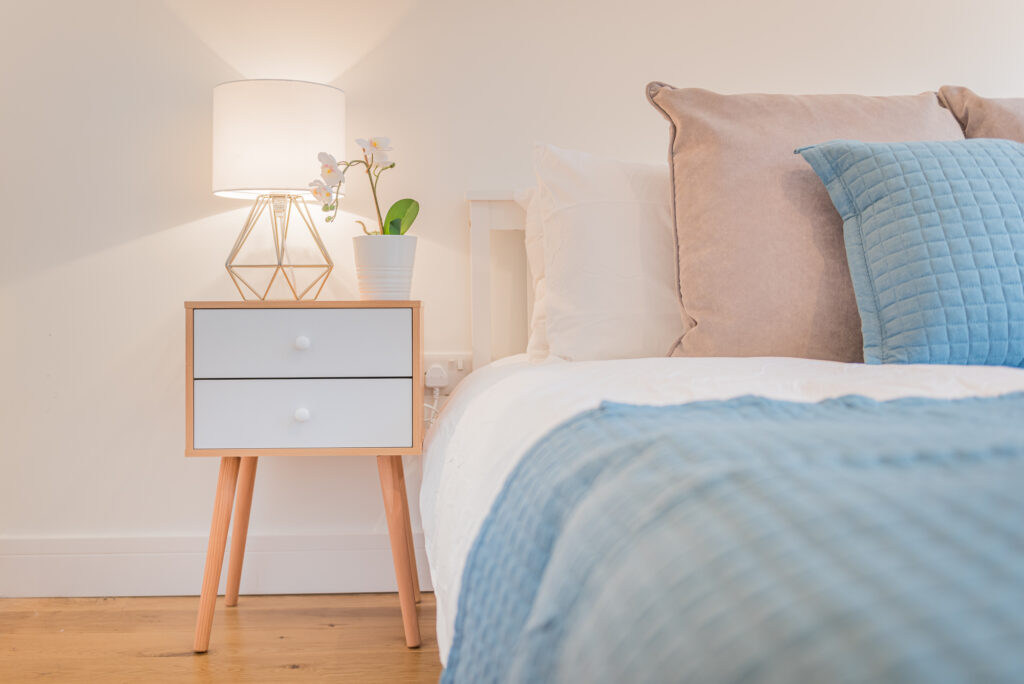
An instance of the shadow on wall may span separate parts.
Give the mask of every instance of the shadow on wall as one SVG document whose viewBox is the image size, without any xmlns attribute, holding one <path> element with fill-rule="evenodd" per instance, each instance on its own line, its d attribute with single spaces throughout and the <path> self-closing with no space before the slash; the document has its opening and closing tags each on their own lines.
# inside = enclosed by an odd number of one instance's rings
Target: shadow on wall
<svg viewBox="0 0 1024 684">
<path fill-rule="evenodd" d="M 0 285 L 11 284 L 29 275 L 153 233 L 247 206 L 245 202 L 213 197 L 210 187 L 212 89 L 216 84 L 233 79 L 275 77 L 330 81 L 373 49 L 416 2 L 408 0 L 377 4 L 321 0 L 309 3 L 178 0 L 94 0 L 89 3 L 62 1 L 55 12 L 26 2 L 6 9 L 0 44 L 1 63 L 12 66 L 3 76 L 5 89 L 4 125 L 1 134 L 5 158 L 0 185 L 12 246 L 0 253 Z M 316 160 L 310 160 L 311 178 L 316 174 Z"/>
<path fill-rule="evenodd" d="M 222 59 L 246 78 L 284 78 L 330 83 L 385 40 L 396 25 L 420 0 L 388 0 L 384 2 L 366 2 L 362 0 L 307 0 L 297 3 L 286 0 L 164 0 L 165 4 Z"/>
<path fill-rule="evenodd" d="M 124 2 L 96 0 L 88 3 L 63 2 L 58 11 L 44 11 L 32 3 L 20 3 L 5 8 L 2 63 L 14 66 L 5 73 L 4 173 L 0 188 L 7 213 L 10 249 L 0 251 L 0 285 L 9 284 L 41 268 L 50 268 L 110 247 L 242 205 L 211 195 L 210 163 L 212 89 L 217 83 L 240 77 L 159 2 Z"/>
</svg>

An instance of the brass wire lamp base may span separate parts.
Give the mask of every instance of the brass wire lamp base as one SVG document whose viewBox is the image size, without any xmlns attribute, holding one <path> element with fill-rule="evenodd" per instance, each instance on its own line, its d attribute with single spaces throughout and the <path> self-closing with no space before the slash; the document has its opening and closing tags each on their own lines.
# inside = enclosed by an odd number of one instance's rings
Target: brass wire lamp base
<svg viewBox="0 0 1024 684">
<path fill-rule="evenodd" d="M 279 276 L 287 285 L 287 291 L 294 300 L 317 299 L 333 267 L 333 262 L 327 252 L 301 196 L 285 194 L 266 194 L 258 197 L 225 263 L 226 268 L 243 300 L 269 300 L 274 285 Z M 268 217 L 274 245 L 260 251 L 254 233 L 264 217 Z M 303 262 L 295 263 L 292 257 L 296 248 L 302 248 Z M 294 213 L 301 218 L 290 236 L 290 219 Z"/>
</svg>

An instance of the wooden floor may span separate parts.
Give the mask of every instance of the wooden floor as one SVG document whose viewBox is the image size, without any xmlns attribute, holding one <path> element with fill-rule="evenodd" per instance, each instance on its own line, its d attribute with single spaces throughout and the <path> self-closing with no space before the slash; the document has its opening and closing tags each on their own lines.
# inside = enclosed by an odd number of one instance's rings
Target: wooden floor
<svg viewBox="0 0 1024 684">
<path fill-rule="evenodd" d="M 397 594 L 352 594 L 348 595 L 242 596 L 236 608 L 224 608 L 219 598 L 209 653 L 198 656 L 191 651 L 198 601 L 197 597 L 133 598 L 0 599 L 0 682 L 7 684 L 41 681 L 105 683 L 123 682 L 174 683 L 331 681 L 336 682 L 436 682 L 441 671 L 435 634 L 433 594 L 424 594 L 418 612 L 423 644 L 418 650 L 405 648 Z"/>
</svg>

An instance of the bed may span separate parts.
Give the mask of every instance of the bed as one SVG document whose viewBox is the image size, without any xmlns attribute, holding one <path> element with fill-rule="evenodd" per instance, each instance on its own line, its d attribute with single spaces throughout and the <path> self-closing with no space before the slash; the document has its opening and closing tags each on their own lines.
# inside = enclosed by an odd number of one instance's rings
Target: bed
<svg viewBox="0 0 1024 684">
<path fill-rule="evenodd" d="M 428 560 L 437 600 L 437 637 L 446 681 L 650 681 L 1020 681 L 1024 676 L 1024 475 L 1024 369 L 996 362 L 865 363 L 751 354 L 605 359 L 588 338 L 615 337 L 617 331 L 593 332 L 609 311 L 575 329 L 557 326 L 558 302 L 547 292 L 551 348 L 578 349 L 579 356 L 494 353 L 508 331 L 493 333 L 494 303 L 490 239 L 494 231 L 517 231 L 530 228 L 509 192 L 470 195 L 473 373 L 459 385 L 426 438 L 420 502 Z M 536 283 L 511 318 L 536 321 Z M 1011 354 L 1021 333 L 1009 323 L 1002 347 Z M 954 339 L 942 353 L 959 353 Z"/>
<path fill-rule="evenodd" d="M 810 402 L 852 394 L 883 400 L 912 396 L 944 398 L 987 396 L 1024 391 L 1024 370 L 987 367 L 868 366 L 783 358 L 709 359 L 647 359 L 574 363 L 553 361 L 538 365 L 530 363 L 523 354 L 502 359 L 474 373 L 460 386 L 427 438 L 420 503 L 432 579 L 437 599 L 437 636 L 442 659 L 446 661 L 453 634 L 462 574 L 470 548 L 506 478 L 530 446 L 562 422 L 605 401 L 658 405 L 737 397 L 752 394 L 791 401 Z"/>
</svg>

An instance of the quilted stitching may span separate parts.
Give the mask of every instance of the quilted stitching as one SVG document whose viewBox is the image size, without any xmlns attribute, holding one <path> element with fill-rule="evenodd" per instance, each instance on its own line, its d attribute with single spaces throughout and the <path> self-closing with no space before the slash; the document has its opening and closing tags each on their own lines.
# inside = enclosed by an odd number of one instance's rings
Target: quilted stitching
<svg viewBox="0 0 1024 684">
<path fill-rule="evenodd" d="M 823 180 L 844 221 L 845 242 L 862 323 L 865 359 L 867 363 L 932 363 L 1024 366 L 1024 145 L 1004 140 L 970 140 L 951 142 L 892 143 L 888 144 L 835 141 L 798 150 Z"/>
</svg>

